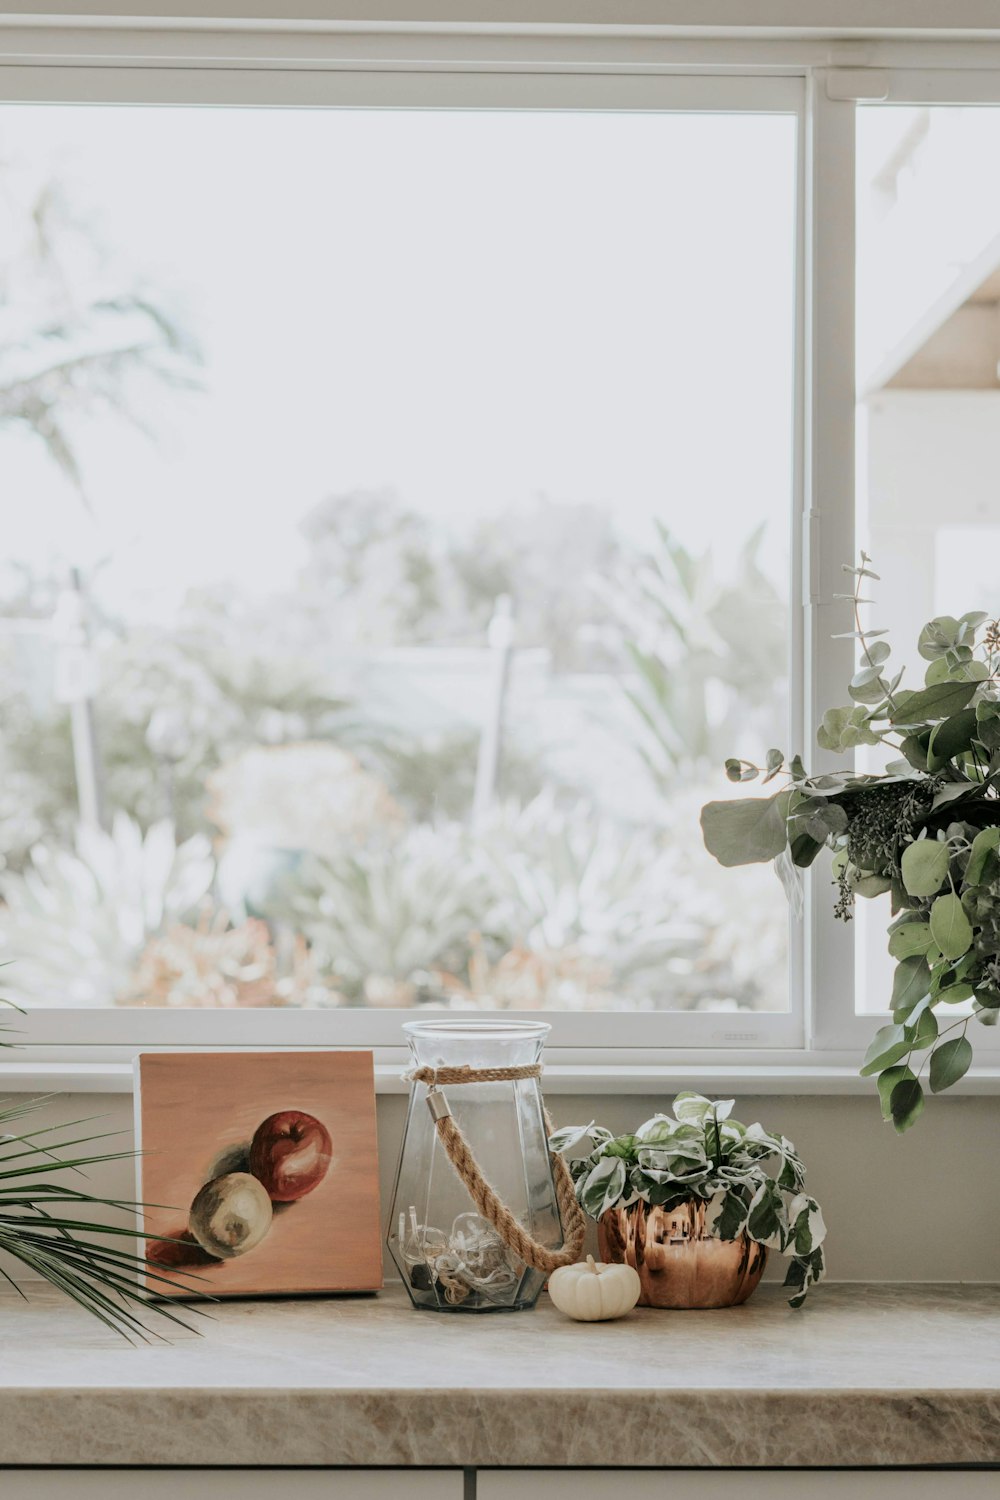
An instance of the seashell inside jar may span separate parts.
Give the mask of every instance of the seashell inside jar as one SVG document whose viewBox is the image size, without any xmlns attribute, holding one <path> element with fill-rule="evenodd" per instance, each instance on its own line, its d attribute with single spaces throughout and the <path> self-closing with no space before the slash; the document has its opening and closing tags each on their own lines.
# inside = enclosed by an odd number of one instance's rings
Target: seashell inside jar
<svg viewBox="0 0 1000 1500">
<path fill-rule="evenodd" d="M 737 1240 L 722 1240 L 707 1233 L 705 1225 L 705 1204 L 694 1199 L 666 1210 L 640 1200 L 629 1206 L 609 1209 L 597 1224 L 601 1260 L 631 1265 L 639 1274 L 641 1285 L 640 1306 L 677 1309 L 712 1309 L 739 1305 L 748 1299 L 761 1279 L 767 1260 L 767 1248 L 742 1235 Z"/>
</svg>

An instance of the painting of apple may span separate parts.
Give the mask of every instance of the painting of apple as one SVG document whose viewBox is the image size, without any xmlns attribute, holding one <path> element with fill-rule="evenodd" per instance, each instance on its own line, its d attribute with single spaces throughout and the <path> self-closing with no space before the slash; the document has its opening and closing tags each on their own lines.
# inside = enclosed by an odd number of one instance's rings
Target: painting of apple
<svg viewBox="0 0 1000 1500">
<path fill-rule="evenodd" d="M 382 1262 L 373 1062 L 371 1051 L 325 1049 L 261 1051 L 233 1048 L 223 1052 L 141 1052 L 136 1063 L 137 1196 L 147 1257 L 145 1284 L 152 1296 L 184 1299 L 205 1294 L 217 1298 L 365 1291 L 381 1286 Z"/>
<path fill-rule="evenodd" d="M 192 1202 L 189 1218 L 189 1229 L 199 1244 L 209 1255 L 225 1260 L 243 1255 L 261 1242 L 271 1226 L 273 1210 L 270 1198 L 260 1181 L 249 1173 L 235 1172 L 211 1180 L 202 1187 Z"/>
<path fill-rule="evenodd" d="M 313 1116 L 292 1108 L 271 1115 L 257 1128 L 250 1145 L 249 1170 L 262 1185 L 271 1200 L 276 1203 L 296 1202 L 314 1190 L 325 1177 L 331 1162 L 332 1142 L 326 1127 Z"/>
</svg>

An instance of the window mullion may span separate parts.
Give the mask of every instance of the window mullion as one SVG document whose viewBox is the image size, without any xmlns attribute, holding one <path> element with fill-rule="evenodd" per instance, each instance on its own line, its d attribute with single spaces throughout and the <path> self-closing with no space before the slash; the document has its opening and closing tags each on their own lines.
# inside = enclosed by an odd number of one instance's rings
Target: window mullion
<svg viewBox="0 0 1000 1500">
<path fill-rule="evenodd" d="M 831 639 L 835 632 L 844 629 L 843 606 L 832 601 L 835 592 L 844 592 L 842 565 L 854 556 L 854 493 L 855 111 L 853 103 L 828 98 L 822 71 L 810 79 L 806 129 L 805 270 L 805 403 L 803 601 L 806 653 L 803 736 L 804 756 L 810 771 L 843 769 L 843 759 L 817 750 L 814 731 L 826 708 L 838 702 L 853 671 L 852 641 Z M 832 921 L 830 891 L 823 865 L 810 879 L 806 913 L 806 1003 L 807 1045 L 825 1048 L 849 1045 L 854 1015 L 854 943 L 849 925 Z"/>
</svg>

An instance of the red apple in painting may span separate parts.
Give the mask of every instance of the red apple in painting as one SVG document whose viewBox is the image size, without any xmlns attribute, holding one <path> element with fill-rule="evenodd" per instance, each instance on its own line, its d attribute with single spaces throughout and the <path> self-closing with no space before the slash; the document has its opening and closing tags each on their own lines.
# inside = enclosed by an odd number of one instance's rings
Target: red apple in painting
<svg viewBox="0 0 1000 1500">
<path fill-rule="evenodd" d="M 287 1110 L 269 1116 L 256 1130 L 250 1146 L 250 1171 L 263 1185 L 272 1201 L 280 1203 L 297 1201 L 315 1189 L 326 1175 L 331 1160 L 332 1144 L 328 1130 L 314 1117 L 298 1110 Z"/>
</svg>

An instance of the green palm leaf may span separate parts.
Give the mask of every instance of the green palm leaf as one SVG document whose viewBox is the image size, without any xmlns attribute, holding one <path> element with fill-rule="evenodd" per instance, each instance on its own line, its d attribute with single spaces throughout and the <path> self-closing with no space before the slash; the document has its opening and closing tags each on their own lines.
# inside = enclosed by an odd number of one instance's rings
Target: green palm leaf
<svg viewBox="0 0 1000 1500">
<path fill-rule="evenodd" d="M 143 1254 L 120 1243 L 143 1241 L 135 1216 L 139 1204 L 84 1191 L 52 1177 L 52 1173 L 81 1172 L 84 1167 L 133 1158 L 132 1150 L 66 1156 L 63 1152 L 122 1134 L 118 1131 L 59 1138 L 97 1118 L 91 1117 L 13 1133 L 7 1128 L 50 1102 L 50 1097 L 0 1102 L 0 1255 L 7 1255 L 50 1285 L 55 1286 L 109 1328 L 134 1343 L 164 1339 L 155 1321 L 161 1319 L 190 1331 L 196 1331 L 163 1300 L 168 1290 L 177 1288 L 177 1273 L 167 1276 Z M 94 1208 L 129 1215 L 130 1224 L 103 1224 L 86 1215 Z M 185 1297 L 205 1297 L 196 1284 L 202 1278 L 185 1274 L 182 1282 Z M 24 1298 L 29 1292 L 1 1266 L 0 1277 Z M 13 1045 L 0 1036 L 0 1046 Z"/>
</svg>

